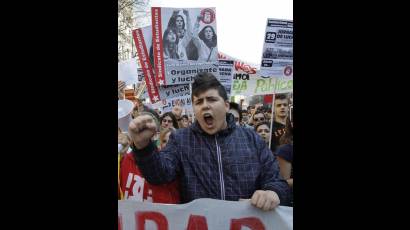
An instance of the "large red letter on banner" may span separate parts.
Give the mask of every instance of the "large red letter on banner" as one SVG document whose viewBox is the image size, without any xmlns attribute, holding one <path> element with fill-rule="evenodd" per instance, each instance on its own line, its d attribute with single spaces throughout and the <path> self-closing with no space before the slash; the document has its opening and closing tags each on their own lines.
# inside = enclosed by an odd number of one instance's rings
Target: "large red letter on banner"
<svg viewBox="0 0 410 230">
<path fill-rule="evenodd" d="M 208 230 L 207 222 L 205 217 L 204 216 L 194 215 L 190 215 L 189 219 L 188 224 L 187 230 Z"/>
<path fill-rule="evenodd" d="M 145 227 L 146 220 L 150 220 L 155 222 L 157 226 L 157 230 L 168 230 L 168 223 L 166 217 L 162 214 L 158 212 L 136 212 L 135 217 L 136 218 L 137 230 L 143 230 L 147 229 Z"/>
<path fill-rule="evenodd" d="M 231 225 L 230 230 L 241 230 L 241 226 L 245 226 L 253 230 L 265 230 L 265 227 L 262 222 L 258 218 L 254 217 L 246 217 L 248 218 L 232 219 L 231 221 Z"/>
</svg>

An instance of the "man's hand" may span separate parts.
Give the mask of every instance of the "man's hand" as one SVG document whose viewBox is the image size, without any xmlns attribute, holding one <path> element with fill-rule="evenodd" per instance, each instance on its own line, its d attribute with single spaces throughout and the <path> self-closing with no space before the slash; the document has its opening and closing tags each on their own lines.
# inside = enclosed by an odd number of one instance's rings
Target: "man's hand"
<svg viewBox="0 0 410 230">
<path fill-rule="evenodd" d="M 256 190 L 252 196 L 251 200 L 251 204 L 265 211 L 268 211 L 273 209 L 279 205 L 280 203 L 279 197 L 278 196 L 274 191 L 266 190 L 267 191 L 261 190 Z"/>
<path fill-rule="evenodd" d="M 130 122 L 129 127 L 129 134 L 134 144 L 137 149 L 142 149 L 146 147 L 150 142 L 151 138 L 157 133 L 157 127 L 155 122 L 153 118 L 149 115 L 141 115 L 136 118 Z"/>
</svg>

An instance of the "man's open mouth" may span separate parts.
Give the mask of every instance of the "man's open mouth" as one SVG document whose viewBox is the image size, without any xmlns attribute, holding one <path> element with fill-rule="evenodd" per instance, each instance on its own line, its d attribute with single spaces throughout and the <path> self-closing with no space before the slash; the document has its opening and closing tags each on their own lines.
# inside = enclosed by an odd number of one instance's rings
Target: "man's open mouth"
<svg viewBox="0 0 410 230">
<path fill-rule="evenodd" d="M 204 120 L 208 127 L 211 127 L 213 125 L 214 119 L 212 115 L 208 113 L 206 113 L 203 115 L 204 119 Z"/>
</svg>

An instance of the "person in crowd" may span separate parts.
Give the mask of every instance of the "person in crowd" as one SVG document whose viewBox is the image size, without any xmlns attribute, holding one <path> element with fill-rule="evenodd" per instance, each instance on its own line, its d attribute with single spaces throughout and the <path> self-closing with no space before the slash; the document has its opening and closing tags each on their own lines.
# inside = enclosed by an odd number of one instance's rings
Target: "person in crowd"
<svg viewBox="0 0 410 230">
<path fill-rule="evenodd" d="M 129 124 L 129 133 L 133 142 L 132 149 L 139 168 L 148 182 L 159 185 L 172 182 L 178 177 L 180 181 L 181 202 L 186 203 L 199 198 L 209 198 L 234 201 L 241 199 L 250 199 L 251 204 L 263 210 L 271 210 L 280 204 L 284 205 L 289 202 L 289 186 L 280 175 L 277 161 L 262 138 L 252 130 L 240 127 L 235 124 L 233 115 L 228 113 L 229 103 L 225 89 L 213 74 L 202 72 L 197 75 L 192 85 L 192 105 L 196 120 L 189 128 L 179 129 L 170 135 L 168 143 L 165 148 L 160 151 L 151 140 L 156 131 L 155 121 L 150 116 L 140 115 Z"/>
<path fill-rule="evenodd" d="M 240 113 L 240 109 L 238 104 L 234 102 L 230 102 L 229 105 L 230 109 L 229 109 L 228 113 L 231 113 L 234 117 L 236 125 L 240 126 L 242 121 L 242 114 Z"/>
<path fill-rule="evenodd" d="M 162 115 L 160 120 L 161 128 L 161 129 L 170 128 L 178 129 L 179 127 L 177 119 L 174 114 L 175 113 L 170 112 L 167 112 Z"/>
<path fill-rule="evenodd" d="M 183 115 L 182 118 L 182 128 L 187 128 L 189 125 L 189 120 L 188 115 Z"/>
<path fill-rule="evenodd" d="M 255 130 L 263 139 L 267 145 L 269 145 L 270 137 L 270 124 L 266 122 L 260 122 L 255 125 Z"/>
<path fill-rule="evenodd" d="M 179 181 L 177 179 L 161 185 L 149 183 L 141 172 L 137 164 L 138 159 L 134 150 L 124 155 L 120 165 L 120 187 L 123 194 L 123 199 L 128 200 L 132 200 L 144 202 L 175 204 L 180 203 Z M 151 118 L 155 127 L 155 133 L 159 130 L 160 126 L 156 115 L 149 112 L 143 112 L 138 116 L 147 116 Z M 165 138 L 167 132 L 171 131 L 171 129 L 163 129 L 164 137 Z M 161 148 L 165 147 L 166 143 L 161 142 Z"/>
<path fill-rule="evenodd" d="M 254 116 L 251 116 L 250 122 L 253 127 L 254 127 L 260 123 L 266 122 L 267 120 L 264 113 L 261 109 L 258 108 L 253 115 Z"/>
<path fill-rule="evenodd" d="M 280 139 L 280 145 L 277 149 L 276 154 L 279 164 L 280 168 L 280 172 L 282 176 L 287 182 L 291 189 L 291 206 L 293 206 L 293 150 L 293 123 L 288 117 L 286 120 L 285 132 Z"/>
<path fill-rule="evenodd" d="M 281 137 L 284 133 L 285 129 L 286 120 L 289 113 L 289 99 L 286 94 L 277 94 L 275 95 L 274 108 L 274 120 L 272 128 L 271 143 L 271 148 L 272 152 L 276 152 L 276 148 L 279 144 L 279 141 Z"/>
</svg>

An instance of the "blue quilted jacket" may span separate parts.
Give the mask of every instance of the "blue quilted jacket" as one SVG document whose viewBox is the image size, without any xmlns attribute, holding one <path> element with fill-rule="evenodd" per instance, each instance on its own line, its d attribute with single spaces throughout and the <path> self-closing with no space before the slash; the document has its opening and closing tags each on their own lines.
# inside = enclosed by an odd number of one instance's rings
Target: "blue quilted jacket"
<svg viewBox="0 0 410 230">
<path fill-rule="evenodd" d="M 200 198 L 209 198 L 236 201 L 241 198 L 250 199 L 255 190 L 271 190 L 277 192 L 282 205 L 287 205 L 289 201 L 290 188 L 279 174 L 279 167 L 277 161 L 267 145 L 255 131 L 236 126 L 232 115 L 227 113 L 228 128 L 213 135 L 206 134 L 200 127 L 197 121 L 188 128 L 179 129 L 171 135 L 167 146 L 159 152 L 152 142 L 146 148 L 139 150 L 133 148 L 138 166 L 149 183 L 154 184 L 160 184 L 172 181 L 178 177 L 180 181 L 181 202 L 185 203 Z"/>
</svg>

